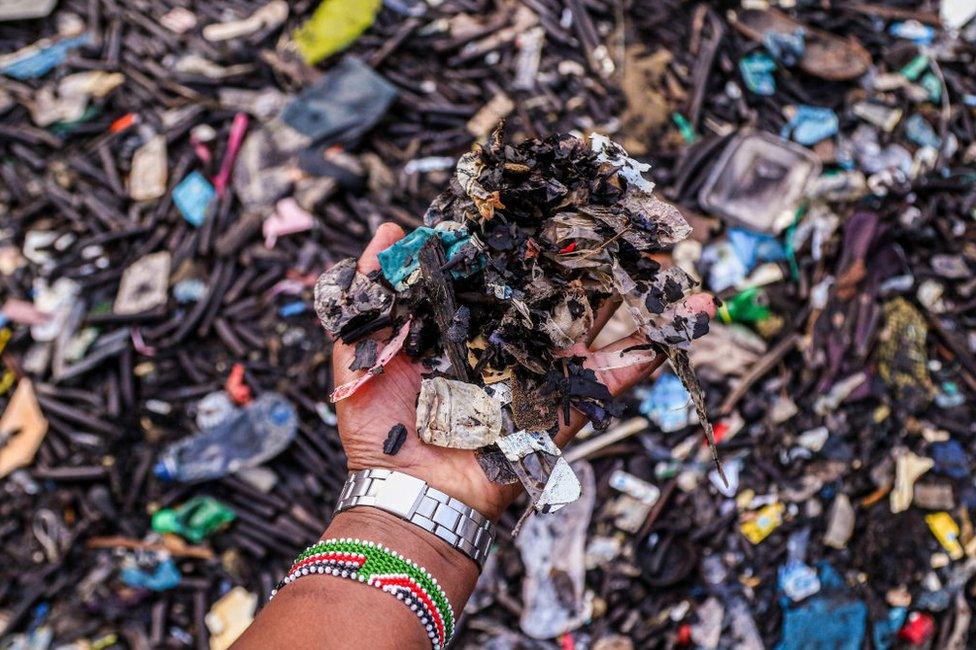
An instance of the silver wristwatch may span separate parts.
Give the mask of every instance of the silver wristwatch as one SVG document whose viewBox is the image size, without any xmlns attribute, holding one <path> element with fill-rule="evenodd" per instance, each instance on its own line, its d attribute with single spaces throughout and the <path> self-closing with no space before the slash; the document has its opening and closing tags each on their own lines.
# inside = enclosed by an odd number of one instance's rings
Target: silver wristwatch
<svg viewBox="0 0 976 650">
<path fill-rule="evenodd" d="M 473 559 L 481 567 L 486 559 L 495 534 L 493 524 L 476 510 L 436 489 L 431 487 L 423 480 L 397 471 L 382 469 L 365 469 L 350 474 L 340 494 L 334 514 L 359 506 L 370 506 L 386 511 L 427 530 Z"/>
</svg>

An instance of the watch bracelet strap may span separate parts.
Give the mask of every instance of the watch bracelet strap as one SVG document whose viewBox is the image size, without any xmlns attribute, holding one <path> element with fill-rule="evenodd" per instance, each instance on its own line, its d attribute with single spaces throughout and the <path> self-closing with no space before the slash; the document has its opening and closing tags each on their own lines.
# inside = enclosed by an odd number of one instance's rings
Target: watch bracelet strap
<svg viewBox="0 0 976 650">
<path fill-rule="evenodd" d="M 366 469 L 351 472 L 341 492 L 333 515 L 358 506 L 368 506 L 383 510 L 421 527 L 470 557 L 481 569 L 488 554 L 495 535 L 494 524 L 479 512 L 460 501 L 430 486 L 423 480 L 398 471 L 383 469 Z"/>
</svg>

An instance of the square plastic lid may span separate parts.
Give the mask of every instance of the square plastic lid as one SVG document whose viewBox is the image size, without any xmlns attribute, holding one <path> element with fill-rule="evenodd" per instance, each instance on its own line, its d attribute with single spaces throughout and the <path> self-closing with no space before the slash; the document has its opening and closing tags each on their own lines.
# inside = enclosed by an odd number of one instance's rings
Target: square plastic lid
<svg viewBox="0 0 976 650">
<path fill-rule="evenodd" d="M 721 218 L 730 225 L 737 225 L 754 231 L 775 233 L 777 220 L 783 212 L 794 209 L 802 197 L 807 183 L 820 172 L 820 162 L 812 152 L 794 143 L 764 132 L 744 132 L 734 137 L 719 156 L 699 194 L 699 202 L 710 213 Z"/>
</svg>

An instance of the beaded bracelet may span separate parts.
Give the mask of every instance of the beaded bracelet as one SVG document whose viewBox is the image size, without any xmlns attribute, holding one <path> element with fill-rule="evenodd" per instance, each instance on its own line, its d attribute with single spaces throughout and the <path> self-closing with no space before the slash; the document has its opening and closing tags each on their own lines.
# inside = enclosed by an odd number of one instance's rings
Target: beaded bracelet
<svg viewBox="0 0 976 650">
<path fill-rule="evenodd" d="M 286 585 L 306 575 L 325 574 L 355 580 L 390 593 L 410 607 L 425 628 L 435 650 L 443 649 L 454 633 L 454 613 L 443 590 L 429 572 L 396 552 L 375 543 L 358 539 L 341 538 L 323 540 L 309 547 L 297 557 L 287 574 L 271 592 L 271 599 Z"/>
</svg>

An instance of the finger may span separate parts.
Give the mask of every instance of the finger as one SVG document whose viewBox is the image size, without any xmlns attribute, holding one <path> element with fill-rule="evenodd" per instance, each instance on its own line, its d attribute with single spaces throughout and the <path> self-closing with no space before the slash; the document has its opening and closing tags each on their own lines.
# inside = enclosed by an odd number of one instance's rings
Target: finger
<svg viewBox="0 0 976 650">
<path fill-rule="evenodd" d="M 589 348 L 608 322 L 613 316 L 615 312 L 622 302 L 619 297 L 608 300 L 599 308 L 594 316 L 594 321 L 585 339 L 585 345 Z"/>
<path fill-rule="evenodd" d="M 596 370 L 594 359 L 594 355 L 599 354 L 605 356 L 628 348 L 647 344 L 647 337 L 638 332 L 588 354 L 584 363 L 587 367 L 593 368 L 598 380 L 606 386 L 612 395 L 617 396 L 625 392 L 648 377 L 665 362 L 667 356 L 661 353 L 646 363 L 626 367 L 603 370 Z M 690 317 L 703 312 L 710 318 L 714 317 L 716 308 L 713 296 L 703 293 L 690 296 L 670 310 L 675 314 Z M 586 422 L 586 417 L 574 408 L 571 412 L 569 425 L 563 423 L 555 438 L 556 445 L 561 447 L 570 441 L 573 437 Z"/>
<path fill-rule="evenodd" d="M 362 273 L 367 274 L 380 268 L 380 264 L 377 255 L 382 251 L 388 248 L 406 235 L 404 232 L 397 224 L 390 222 L 384 222 L 378 229 L 360 257 L 357 264 L 358 270 Z"/>
</svg>

